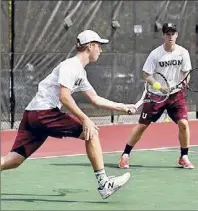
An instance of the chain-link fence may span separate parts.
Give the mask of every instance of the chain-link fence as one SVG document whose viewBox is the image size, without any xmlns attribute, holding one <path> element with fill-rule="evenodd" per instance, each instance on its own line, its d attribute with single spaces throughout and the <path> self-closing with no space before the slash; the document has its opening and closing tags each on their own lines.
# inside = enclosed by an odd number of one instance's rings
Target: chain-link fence
<svg viewBox="0 0 198 211">
<path fill-rule="evenodd" d="M 47 76 L 58 63 L 66 58 L 73 56 L 75 52 L 75 38 L 79 32 L 85 29 L 91 29 L 96 31 L 103 37 L 109 38 L 110 43 L 104 46 L 104 51 L 97 63 L 86 66 L 89 80 L 100 96 L 102 96 L 114 101 L 127 103 L 136 102 L 141 96 L 143 89 L 142 74 L 141 70 L 146 58 L 151 50 L 162 44 L 162 38 L 161 27 L 164 22 L 168 21 L 172 21 L 176 23 L 179 29 L 179 34 L 178 43 L 189 50 L 193 67 L 197 66 L 198 62 L 196 23 L 198 22 L 197 15 L 198 4 L 194 1 L 15 1 L 15 5 L 14 12 L 15 16 L 14 23 L 14 31 L 15 35 L 14 44 L 14 68 L 12 69 L 14 77 L 14 88 L 15 100 L 14 119 L 15 123 L 14 127 L 17 128 L 23 112 L 25 108 L 35 94 L 36 94 L 38 82 Z M 8 13 L 8 2 L 2 2 L 1 7 L 1 14 L 2 28 L 4 32 L 1 41 L 2 50 L 1 57 L 1 61 L 2 65 L 1 70 L 1 102 L 3 129 L 10 128 L 10 55 L 10 50 L 9 25 L 10 19 Z M 84 97 L 77 93 L 74 96 L 82 110 L 101 124 L 106 123 L 110 123 L 120 118 L 119 113 L 95 108 L 87 102 Z M 196 111 L 197 100 L 198 96 L 194 94 L 188 94 L 189 111 Z M 136 120 L 137 116 L 128 117 L 129 121 L 133 118 Z"/>
<path fill-rule="evenodd" d="M 9 23 L 8 6 L 8 2 L 1 2 L 1 15 L 0 13 L 1 19 L 1 68 L 0 76 L 1 90 L 0 94 L 1 110 L 1 122 L 2 128 L 6 128 L 4 127 L 10 128 L 10 53 L 9 31 Z"/>
</svg>

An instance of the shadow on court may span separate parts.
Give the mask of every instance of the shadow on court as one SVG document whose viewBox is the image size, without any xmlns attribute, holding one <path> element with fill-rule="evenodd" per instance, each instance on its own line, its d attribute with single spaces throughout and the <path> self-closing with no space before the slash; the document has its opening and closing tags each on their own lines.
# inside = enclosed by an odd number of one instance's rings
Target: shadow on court
<svg viewBox="0 0 198 211">
<path fill-rule="evenodd" d="M 155 169 L 159 168 L 162 169 L 180 169 L 176 166 L 172 166 L 156 165 L 130 165 L 130 168 L 138 168 L 142 169 L 140 168 Z M 66 166 L 77 166 L 90 167 L 90 164 L 88 163 L 73 163 L 57 164 L 59 163 L 55 164 L 56 163 L 52 164 L 49 164 L 55 166 L 61 166 L 59 167 Z M 114 168 L 118 168 L 118 165 L 117 164 L 109 163 L 105 163 L 105 167 Z"/>
<path fill-rule="evenodd" d="M 50 194 L 52 195 L 48 194 L 50 195 L 40 194 L 32 194 L 18 193 L 1 193 L 1 196 L 49 196 L 56 197 L 65 196 L 61 194 L 59 195 L 54 195 Z"/>
<path fill-rule="evenodd" d="M 69 200 L 58 200 L 42 199 L 37 199 L 33 198 L 29 199 L 15 198 L 1 198 L 1 201 L 16 202 L 32 202 L 30 203 L 35 202 L 49 202 L 56 203 L 54 202 L 61 203 L 59 202 L 68 203 L 84 203 L 82 204 L 86 203 L 95 204 L 110 203 L 107 201 L 85 201 Z M 117 202 L 113 202 L 111 203 L 115 203 Z M 39 195 L 34 195 L 37 196 Z"/>
<path fill-rule="evenodd" d="M 35 194 L 19 193 L 1 193 L 1 196 L 5 195 L 6 196 L 15 196 L 13 195 L 20 196 L 49 196 L 56 197 L 65 196 L 69 194 L 73 194 L 80 193 L 88 192 L 88 190 L 86 189 L 72 189 L 67 188 L 63 189 L 56 189 L 52 191 L 56 194 Z"/>
<path fill-rule="evenodd" d="M 9 196 L 12 198 L 1 198 L 2 201 L 16 201 L 33 202 L 55 202 L 60 203 L 58 202 L 77 203 L 94 203 L 98 204 L 103 203 L 108 203 L 108 201 L 89 201 L 83 200 L 79 201 L 75 200 L 60 200 L 42 199 L 35 198 L 37 197 L 63 197 L 68 195 L 69 194 L 74 194 L 82 192 L 88 192 L 88 190 L 84 189 L 72 189 L 67 188 L 63 189 L 56 189 L 52 191 L 56 194 L 38 194 L 20 193 L 1 193 L 1 197 L 5 196 Z M 13 196 L 21 196 L 21 197 L 25 196 L 29 196 L 36 197 L 34 198 L 28 198 L 30 199 L 24 198 L 13 198 Z"/>
</svg>

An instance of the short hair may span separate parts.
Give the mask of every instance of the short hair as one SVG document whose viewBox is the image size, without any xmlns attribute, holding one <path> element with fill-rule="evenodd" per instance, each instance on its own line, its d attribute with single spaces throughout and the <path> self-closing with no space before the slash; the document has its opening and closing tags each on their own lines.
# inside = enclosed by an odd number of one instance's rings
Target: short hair
<svg viewBox="0 0 198 211">
<path fill-rule="evenodd" d="M 88 44 L 81 44 L 79 39 L 77 37 L 76 44 L 76 49 L 78 52 L 82 52 L 86 50 L 88 46 L 86 45 Z"/>
</svg>

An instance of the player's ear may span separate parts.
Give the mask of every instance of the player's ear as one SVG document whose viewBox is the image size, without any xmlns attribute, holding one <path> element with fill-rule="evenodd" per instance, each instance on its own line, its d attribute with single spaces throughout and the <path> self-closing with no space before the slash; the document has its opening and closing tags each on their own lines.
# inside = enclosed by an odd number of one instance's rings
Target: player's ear
<svg viewBox="0 0 198 211">
<path fill-rule="evenodd" d="M 87 46 L 90 51 L 92 44 L 92 43 L 88 43 Z"/>
</svg>

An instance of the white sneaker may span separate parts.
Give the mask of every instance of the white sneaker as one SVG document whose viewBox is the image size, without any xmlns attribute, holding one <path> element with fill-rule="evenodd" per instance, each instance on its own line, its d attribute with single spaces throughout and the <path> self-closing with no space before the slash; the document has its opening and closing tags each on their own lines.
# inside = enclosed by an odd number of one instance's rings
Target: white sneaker
<svg viewBox="0 0 198 211">
<path fill-rule="evenodd" d="M 128 154 L 124 154 L 122 155 L 121 155 L 118 165 L 119 168 L 129 168 L 129 155 Z"/>
<path fill-rule="evenodd" d="M 105 183 L 103 187 L 99 187 L 98 190 L 102 198 L 105 199 L 107 198 L 122 187 L 129 179 L 130 177 L 130 173 L 128 172 L 126 173 L 121 176 L 112 177 L 108 177 L 108 179 Z"/>
<path fill-rule="evenodd" d="M 183 155 L 185 156 L 180 157 L 178 163 L 178 167 L 188 169 L 194 169 L 195 168 L 193 164 L 191 162 L 188 157 L 188 155 Z"/>
</svg>

